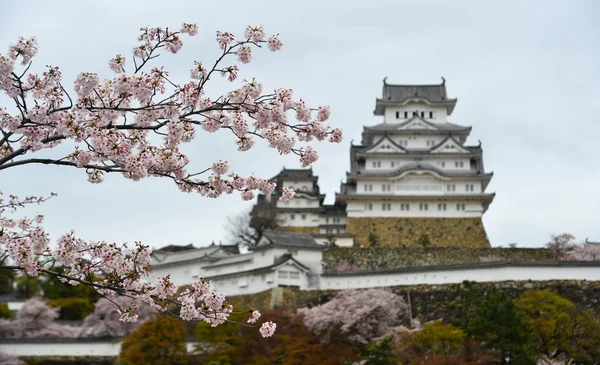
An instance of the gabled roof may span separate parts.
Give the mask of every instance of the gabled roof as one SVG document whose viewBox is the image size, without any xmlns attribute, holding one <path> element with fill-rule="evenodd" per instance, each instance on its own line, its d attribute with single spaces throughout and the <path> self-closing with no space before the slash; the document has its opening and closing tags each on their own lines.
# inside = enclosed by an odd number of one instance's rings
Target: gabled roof
<svg viewBox="0 0 600 365">
<path fill-rule="evenodd" d="M 291 254 L 287 253 L 276 259 L 274 263 L 270 265 L 253 269 L 242 271 L 238 271 L 216 275 L 206 276 L 205 279 L 212 279 L 224 277 L 238 276 L 243 275 L 257 273 L 272 271 L 286 264 L 291 264 L 295 266 L 299 269 L 305 272 L 310 272 L 310 269 L 294 258 Z"/>
<path fill-rule="evenodd" d="M 448 99 L 446 90 L 445 81 L 441 84 L 425 85 L 401 85 L 387 84 L 386 79 L 383 82 L 382 99 L 376 99 L 376 107 L 374 113 L 376 115 L 383 115 L 386 106 L 403 105 L 411 101 L 419 101 L 431 105 L 439 105 L 446 106 L 449 115 L 451 114 L 456 104 L 457 99 Z"/>
<path fill-rule="evenodd" d="M 291 248 L 320 249 L 325 249 L 326 246 L 317 243 L 310 234 L 305 234 L 288 232 L 272 231 L 266 231 L 257 245 L 250 249 L 255 250 L 273 246 Z"/>
<path fill-rule="evenodd" d="M 435 153 L 439 153 L 454 152 L 457 150 L 463 153 L 472 153 L 471 150 L 464 147 L 457 141 L 451 136 L 449 136 L 443 140 L 435 146 L 431 148 L 430 152 Z M 446 148 L 447 145 L 450 148 Z"/>
<path fill-rule="evenodd" d="M 364 151 L 367 153 L 371 152 L 386 153 L 406 153 L 406 149 L 396 143 L 388 137 L 387 132 L 385 135 L 367 149 Z"/>
<path fill-rule="evenodd" d="M 208 247 L 196 248 L 175 252 L 153 252 L 152 255 L 153 267 L 158 267 L 168 265 L 172 265 L 192 261 L 213 260 L 231 255 L 232 254 L 222 247 L 217 245 L 213 245 Z"/>
</svg>

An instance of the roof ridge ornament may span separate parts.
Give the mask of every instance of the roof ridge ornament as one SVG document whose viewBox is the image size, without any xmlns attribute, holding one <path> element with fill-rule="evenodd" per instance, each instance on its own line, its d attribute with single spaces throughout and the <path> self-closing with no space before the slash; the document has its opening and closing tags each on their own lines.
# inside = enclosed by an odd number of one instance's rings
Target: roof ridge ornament
<svg viewBox="0 0 600 365">
<path fill-rule="evenodd" d="M 387 81 L 386 83 L 388 77 L 386 75 L 383 80 L 383 84 L 386 85 L 387 85 Z"/>
<path fill-rule="evenodd" d="M 440 85 L 445 86 L 446 79 L 445 81 L 445 79 L 442 75 L 441 80 L 442 78 L 442 84 Z"/>
</svg>

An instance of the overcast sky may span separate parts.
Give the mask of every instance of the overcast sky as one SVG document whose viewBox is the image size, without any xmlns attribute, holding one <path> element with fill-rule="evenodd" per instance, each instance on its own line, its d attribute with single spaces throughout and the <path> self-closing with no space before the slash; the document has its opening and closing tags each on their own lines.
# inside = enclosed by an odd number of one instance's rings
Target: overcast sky
<svg viewBox="0 0 600 365">
<path fill-rule="evenodd" d="M 177 79 L 184 82 L 194 59 L 207 63 L 217 56 L 215 30 L 225 30 L 241 35 L 246 25 L 263 25 L 268 33 L 279 33 L 285 45 L 280 53 L 255 52 L 255 61 L 241 68 L 242 79 L 256 77 L 268 90 L 289 86 L 310 105 L 330 104 L 332 111 L 331 124 L 342 128 L 346 138 L 340 145 L 316 144 L 322 158 L 313 167 L 328 203 L 333 203 L 334 195 L 349 168 L 349 146 L 352 139 L 358 144 L 363 126 L 382 122 L 373 113 L 376 98 L 380 96 L 383 76 L 391 83 L 439 83 L 441 75 L 446 78 L 448 95 L 459 100 L 450 122 L 474 127 L 467 144 L 476 145 L 481 139 L 486 170 L 495 172 L 487 191 L 498 194 L 483 219 L 493 247 L 515 242 L 520 246 L 542 246 L 553 232 L 571 232 L 579 238 L 600 241 L 600 25 L 600 3 L 593 1 L 298 1 L 15 1 L 3 0 L 0 15 L 0 54 L 19 36 L 37 36 L 40 46 L 33 70 L 42 71 L 45 64 L 60 66 L 69 86 L 77 73 L 85 71 L 111 76 L 106 60 L 119 53 L 129 56 L 141 26 L 167 26 L 178 29 L 182 22 L 198 22 L 200 35 L 185 39 L 184 49 L 176 56 L 168 55 L 158 60 Z M 114 175 L 101 185 L 88 184 L 84 170 L 39 166 L 3 170 L 0 180 L 0 192 L 24 195 L 42 195 L 54 191 L 60 195 L 34 210 L 47 215 L 46 227 L 54 237 L 73 228 L 82 238 L 123 242 L 141 241 L 156 248 L 169 244 L 207 245 L 223 239 L 225 218 L 251 207 L 236 194 L 214 200 L 179 192 L 172 182 L 154 178 L 135 183 Z M 196 141 L 185 148 L 200 169 L 216 160 L 226 158 L 240 175 L 253 173 L 268 178 L 276 175 L 282 167 L 299 168 L 298 160 L 262 147 L 243 153 L 237 152 L 232 139 L 225 132 L 214 135 L 199 133 Z M 218 80 L 206 91 L 215 96 L 227 86 Z"/>
</svg>

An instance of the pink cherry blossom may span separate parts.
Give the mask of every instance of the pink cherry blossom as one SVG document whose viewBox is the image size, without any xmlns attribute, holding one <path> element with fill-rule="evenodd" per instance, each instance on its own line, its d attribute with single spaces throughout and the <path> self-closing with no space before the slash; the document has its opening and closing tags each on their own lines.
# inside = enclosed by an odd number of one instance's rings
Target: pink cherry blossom
<svg viewBox="0 0 600 365">
<path fill-rule="evenodd" d="M 274 52 L 279 50 L 282 48 L 283 44 L 280 39 L 276 37 L 278 36 L 274 36 L 270 38 L 269 38 L 267 42 L 267 43 L 269 50 L 273 51 Z"/>
<path fill-rule="evenodd" d="M 289 202 L 295 195 L 295 191 L 292 189 L 287 187 L 282 189 L 282 195 L 280 198 L 280 200 L 284 202 Z"/>
<path fill-rule="evenodd" d="M 229 167 L 226 161 L 225 162 L 221 161 L 220 161 L 213 163 L 212 168 L 212 169 L 214 173 L 222 175 L 222 174 L 226 174 L 229 168 Z"/>
<path fill-rule="evenodd" d="M 275 332 L 276 328 L 276 324 L 271 321 L 267 322 L 264 322 L 259 330 L 262 336 L 262 337 L 267 338 L 272 336 Z"/>
<path fill-rule="evenodd" d="M 256 322 L 261 316 L 261 312 L 260 314 L 257 310 L 253 310 L 250 317 L 247 322 L 252 324 Z"/>
<path fill-rule="evenodd" d="M 330 107 L 328 106 L 322 106 L 318 108 L 317 116 L 317 120 L 321 122 L 323 122 L 330 118 Z"/>
<path fill-rule="evenodd" d="M 248 26 L 245 31 L 245 35 L 246 39 L 251 40 L 254 42 L 259 42 L 264 40 L 265 34 L 262 26 L 258 27 L 254 27 Z"/>
<path fill-rule="evenodd" d="M 126 58 L 118 54 L 113 59 L 109 60 L 109 66 L 111 70 L 117 73 L 125 72 L 124 71 L 124 69 Z"/>
<path fill-rule="evenodd" d="M 239 47 L 237 52 L 238 58 L 239 61 L 243 63 L 248 63 L 250 62 L 252 58 L 251 49 L 249 46 L 242 46 L 240 47 Z"/>
</svg>

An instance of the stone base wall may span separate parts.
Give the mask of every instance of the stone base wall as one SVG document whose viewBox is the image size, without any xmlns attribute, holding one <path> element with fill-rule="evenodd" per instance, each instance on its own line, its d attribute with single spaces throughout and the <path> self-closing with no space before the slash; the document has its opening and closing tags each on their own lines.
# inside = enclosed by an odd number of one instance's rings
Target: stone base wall
<svg viewBox="0 0 600 365">
<path fill-rule="evenodd" d="M 372 232 L 378 239 L 377 246 L 407 247 L 423 247 L 421 240 L 425 236 L 429 237 L 429 246 L 440 247 L 491 247 L 481 218 L 398 218 L 376 217 L 348 217 L 347 221 L 346 232 L 355 234 L 354 245 L 360 247 L 370 247 L 369 236 Z"/>
<path fill-rule="evenodd" d="M 549 290 L 572 301 L 579 307 L 591 310 L 595 314 L 600 315 L 600 281 L 558 280 L 550 281 L 516 281 L 473 283 L 468 283 L 470 288 L 478 293 L 477 297 L 483 297 L 493 286 L 505 293 L 512 299 L 517 299 L 525 290 Z M 460 294 L 466 290 L 465 283 L 458 284 L 398 286 L 390 287 L 392 291 L 406 300 L 410 297 L 413 318 L 418 318 L 423 322 L 449 318 L 453 306 L 461 301 Z M 286 308 L 294 312 L 298 308 L 315 306 L 326 303 L 334 297 L 338 291 L 328 290 L 302 291 L 290 288 L 275 288 L 258 294 L 227 297 L 228 301 L 240 310 L 250 308 L 250 304 L 263 310 L 275 307 Z"/>
<path fill-rule="evenodd" d="M 319 227 L 317 226 L 301 226 L 291 227 L 287 226 L 289 227 L 278 227 L 277 230 L 286 232 L 303 233 L 319 233 Z"/>
<path fill-rule="evenodd" d="M 389 247 L 340 247 L 330 248 L 322 252 L 326 270 L 334 270 L 338 268 L 351 268 L 371 270 L 441 265 L 464 264 L 469 264 L 485 262 L 516 261 L 547 261 L 556 259 L 555 253 L 545 248 L 511 248 L 489 247 L 474 248 L 456 247 L 415 247 L 401 248 Z"/>
</svg>

